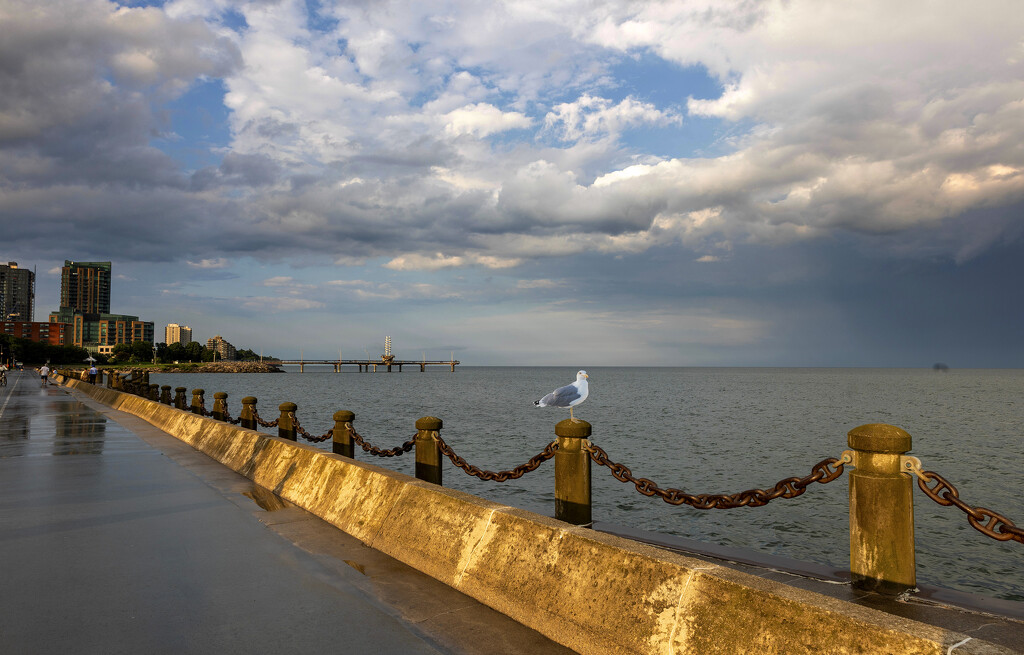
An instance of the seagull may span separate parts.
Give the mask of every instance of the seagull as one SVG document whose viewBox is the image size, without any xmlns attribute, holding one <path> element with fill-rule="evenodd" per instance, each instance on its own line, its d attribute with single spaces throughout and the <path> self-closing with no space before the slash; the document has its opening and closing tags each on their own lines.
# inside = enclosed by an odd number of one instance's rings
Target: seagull
<svg viewBox="0 0 1024 655">
<path fill-rule="evenodd" d="M 587 399 L 589 393 L 588 384 L 588 374 L 583 369 L 577 373 L 575 382 L 555 390 L 534 403 L 537 407 L 570 407 L 570 419 L 574 422 L 581 422 L 574 418 L 572 408 Z"/>
</svg>

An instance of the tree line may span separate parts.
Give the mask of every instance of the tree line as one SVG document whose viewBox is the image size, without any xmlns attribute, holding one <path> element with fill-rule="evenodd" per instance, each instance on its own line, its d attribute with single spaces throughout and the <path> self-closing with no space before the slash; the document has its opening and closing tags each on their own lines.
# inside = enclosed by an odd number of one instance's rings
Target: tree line
<svg viewBox="0 0 1024 655">
<path fill-rule="evenodd" d="M 155 350 L 152 343 L 143 341 L 115 345 L 110 356 L 92 355 L 99 364 L 115 364 L 153 362 L 163 363 L 184 362 L 214 362 L 215 353 L 198 342 L 166 344 L 157 342 Z M 6 335 L 0 333 L 0 362 L 10 365 L 17 361 L 33 365 L 45 363 L 75 365 L 84 364 L 91 354 L 86 348 L 70 345 L 59 346 Z M 249 349 L 236 350 L 236 361 L 260 361 L 261 355 Z M 273 360 L 277 358 L 266 356 L 263 360 Z"/>
</svg>

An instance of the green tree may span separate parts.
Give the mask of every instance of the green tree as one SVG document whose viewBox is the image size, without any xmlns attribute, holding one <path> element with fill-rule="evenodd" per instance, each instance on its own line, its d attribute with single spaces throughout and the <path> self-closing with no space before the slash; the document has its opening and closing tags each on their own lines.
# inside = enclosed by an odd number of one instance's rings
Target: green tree
<svg viewBox="0 0 1024 655">
<path fill-rule="evenodd" d="M 132 361 L 143 362 L 150 362 L 153 358 L 153 344 L 149 342 L 141 341 L 131 343 Z"/>
<path fill-rule="evenodd" d="M 111 361 L 121 362 L 122 363 L 130 361 L 132 356 L 132 349 L 130 344 L 122 343 L 113 345 L 111 356 Z"/>
</svg>

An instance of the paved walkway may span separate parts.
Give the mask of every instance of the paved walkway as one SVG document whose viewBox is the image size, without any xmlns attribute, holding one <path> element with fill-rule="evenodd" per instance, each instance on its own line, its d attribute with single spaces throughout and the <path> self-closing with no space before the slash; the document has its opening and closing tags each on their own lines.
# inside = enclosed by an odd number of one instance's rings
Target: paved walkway
<svg viewBox="0 0 1024 655">
<path fill-rule="evenodd" d="M 361 653 L 566 653 L 571 652 L 454 590 L 371 549 L 310 514 L 289 505 L 235 473 L 144 422 L 53 385 L 42 389 L 36 372 L 9 373 L 9 386 L 0 388 L 0 653 L 313 653 L 322 651 Z"/>
</svg>

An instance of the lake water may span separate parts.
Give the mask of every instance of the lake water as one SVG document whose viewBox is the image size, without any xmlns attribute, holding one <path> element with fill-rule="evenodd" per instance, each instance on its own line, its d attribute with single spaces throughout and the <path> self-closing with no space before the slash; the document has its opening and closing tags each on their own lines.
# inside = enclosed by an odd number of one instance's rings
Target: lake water
<svg viewBox="0 0 1024 655">
<path fill-rule="evenodd" d="M 592 441 L 638 476 L 693 493 L 732 493 L 754 487 L 769 488 L 785 476 L 805 477 L 817 461 L 842 454 L 848 430 L 865 423 L 893 423 L 913 435 L 913 455 L 958 487 L 962 500 L 1003 514 L 1020 526 L 1024 521 L 1024 370 L 997 370 L 723 368 L 590 368 L 590 397 L 575 414 L 593 425 Z M 455 373 L 439 367 L 423 373 L 413 366 L 400 373 L 342 371 L 306 365 L 306 373 L 268 374 L 153 374 L 152 383 L 206 389 L 206 407 L 212 408 L 214 391 L 227 391 L 230 415 L 239 415 L 241 397 L 255 395 L 263 419 L 275 419 L 281 402 L 296 402 L 300 422 L 313 436 L 327 432 L 337 409 L 354 411 L 356 432 L 380 448 L 398 446 L 415 435 L 415 419 L 429 414 L 444 419 L 443 438 L 471 464 L 496 471 L 514 468 L 542 450 L 554 437 L 554 424 L 568 416 L 567 410 L 534 407 L 533 400 L 575 379 L 575 370 L 562 367 L 459 367 Z M 849 568 L 847 476 L 826 485 L 813 484 L 801 498 L 775 500 L 765 507 L 701 511 L 647 497 L 613 478 L 607 468 L 593 467 L 593 515 L 595 520 Z M 1024 544 L 996 541 L 972 529 L 961 511 L 937 505 L 915 488 L 915 526 L 920 583 L 1024 602 Z M 483 482 L 446 464 L 444 486 L 547 515 L 553 515 L 553 460 L 534 472 L 505 483 Z M 356 458 L 413 475 L 413 455 L 377 459 L 357 449 Z"/>
</svg>

